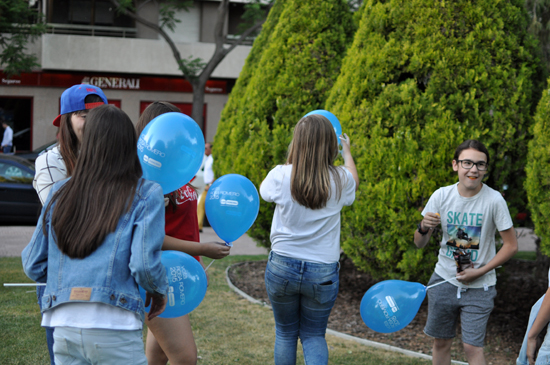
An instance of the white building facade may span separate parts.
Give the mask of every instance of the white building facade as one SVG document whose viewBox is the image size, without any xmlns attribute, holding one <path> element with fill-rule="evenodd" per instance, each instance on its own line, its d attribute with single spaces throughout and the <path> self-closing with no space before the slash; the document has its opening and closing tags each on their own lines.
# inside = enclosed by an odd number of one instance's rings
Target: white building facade
<svg viewBox="0 0 550 365">
<path fill-rule="evenodd" d="M 48 25 L 48 33 L 43 35 L 28 47 L 28 51 L 36 55 L 41 66 L 38 70 L 9 79 L 0 71 L 0 116 L 11 124 L 15 134 L 14 143 L 18 151 L 31 150 L 56 139 L 57 130 L 51 123 L 60 111 L 59 100 L 63 91 L 74 84 L 88 83 L 101 87 L 110 102 L 125 111 L 135 124 L 147 104 L 159 100 L 175 103 L 186 115 L 191 113 L 192 87 L 182 76 L 168 44 L 154 31 L 124 16 L 117 16 L 109 0 L 44 0 L 34 5 L 45 14 Z M 191 8 L 177 12 L 178 22 L 174 31 L 167 31 L 178 48 L 182 58 L 197 57 L 208 60 L 214 51 L 213 34 L 219 1 L 196 1 Z M 243 45 L 235 48 L 217 67 L 206 86 L 203 129 L 206 141 L 213 141 L 222 110 L 250 50 L 251 45 Z M 237 26 L 244 10 L 242 2 L 231 2 L 226 30 L 230 37 L 237 32 Z M 152 23 L 159 24 L 159 11 L 158 4 L 146 1 L 143 6 L 137 5 L 138 13 Z"/>
</svg>

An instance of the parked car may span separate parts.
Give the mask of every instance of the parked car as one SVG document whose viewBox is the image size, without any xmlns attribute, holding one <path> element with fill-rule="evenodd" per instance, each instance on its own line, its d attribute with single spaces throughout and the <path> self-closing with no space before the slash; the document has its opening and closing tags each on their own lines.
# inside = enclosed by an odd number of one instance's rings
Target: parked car
<svg viewBox="0 0 550 365">
<path fill-rule="evenodd" d="M 34 164 L 26 159 L 17 156 L 0 154 L 0 222 L 37 222 L 41 208 L 41 203 L 32 183 L 35 173 Z"/>
<path fill-rule="evenodd" d="M 57 144 L 57 140 L 50 142 L 41 146 L 30 152 L 16 152 L 15 155 L 26 159 L 34 163 L 34 162 L 39 155 L 48 151 L 55 147 Z"/>
</svg>

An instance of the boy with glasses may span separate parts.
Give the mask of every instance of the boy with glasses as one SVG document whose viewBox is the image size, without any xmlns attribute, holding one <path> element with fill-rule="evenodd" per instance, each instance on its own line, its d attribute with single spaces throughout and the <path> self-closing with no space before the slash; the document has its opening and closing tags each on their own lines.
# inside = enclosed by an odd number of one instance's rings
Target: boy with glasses
<svg viewBox="0 0 550 365">
<path fill-rule="evenodd" d="M 486 364 L 483 349 L 487 322 L 494 305 L 496 279 L 495 268 L 505 263 L 517 252 L 517 240 L 507 205 L 501 194 L 481 182 L 488 170 L 489 154 L 486 148 L 481 142 L 474 140 L 467 140 L 457 147 L 452 164 L 453 168 L 458 174 L 458 183 L 438 189 L 433 194 L 422 212 L 423 218 L 414 234 L 414 242 L 420 249 L 428 243 L 434 228 L 441 224 L 443 235 L 437 265 L 428 285 L 443 281 L 448 282 L 428 290 L 428 318 L 424 332 L 434 338 L 433 357 L 433 364 L 451 364 L 451 341 L 455 337 L 457 320 L 460 314 L 463 345 L 469 364 Z M 503 247 L 496 253 L 495 230 L 498 230 L 503 241 Z"/>
</svg>

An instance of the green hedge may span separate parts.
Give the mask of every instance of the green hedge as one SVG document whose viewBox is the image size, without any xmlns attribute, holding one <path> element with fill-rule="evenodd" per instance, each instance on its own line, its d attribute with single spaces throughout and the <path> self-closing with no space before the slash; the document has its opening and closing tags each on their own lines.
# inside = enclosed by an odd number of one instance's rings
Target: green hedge
<svg viewBox="0 0 550 365">
<path fill-rule="evenodd" d="M 267 23 L 254 45 L 236 86 L 232 92 L 219 124 L 214 144 L 215 170 L 217 177 L 229 173 L 237 173 L 246 176 L 258 187 L 270 169 L 279 164 L 285 163 L 287 150 L 293 128 L 300 118 L 309 111 L 322 107 L 339 72 L 342 57 L 353 36 L 353 20 L 346 3 L 341 0 L 287 0 L 276 2 L 268 17 Z M 269 236 L 274 206 L 262 201 L 258 218 L 248 234 L 264 246 L 269 247 Z"/>
<path fill-rule="evenodd" d="M 343 63 L 341 73 L 326 103 L 326 108 L 338 116 L 345 132 L 349 133 L 361 183 L 354 206 L 344 211 L 342 221 L 342 247 L 358 267 L 377 277 L 411 279 L 426 281 L 433 270 L 438 243 L 434 237 L 427 249 L 419 250 L 413 245 L 413 234 L 417 223 L 421 218 L 420 212 L 432 193 L 439 187 L 456 182 L 457 178 L 451 167 L 454 150 L 464 139 L 473 138 L 481 140 L 489 148 L 492 160 L 487 184 L 500 191 L 507 187 L 505 196 L 513 214 L 526 206 L 526 198 L 522 187 L 530 117 L 539 92 L 535 81 L 540 70 L 535 41 L 526 31 L 527 23 L 523 1 L 468 1 L 398 0 L 378 1 L 370 0 L 365 3 L 359 28 Z"/>
<path fill-rule="evenodd" d="M 529 200 L 529 206 L 532 219 L 535 225 L 535 232 L 541 240 L 540 250 L 544 254 L 550 257 L 550 89 L 546 89 L 543 94 L 534 117 L 535 121 L 532 129 L 533 139 L 529 142 L 528 162 L 526 170 L 527 174 L 525 186 Z"/>
</svg>

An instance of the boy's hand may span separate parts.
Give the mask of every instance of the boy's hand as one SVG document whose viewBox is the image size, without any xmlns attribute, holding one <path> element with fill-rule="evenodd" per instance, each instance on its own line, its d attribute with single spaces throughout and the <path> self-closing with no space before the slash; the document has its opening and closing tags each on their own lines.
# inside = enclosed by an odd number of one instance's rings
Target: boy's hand
<svg viewBox="0 0 550 365">
<path fill-rule="evenodd" d="M 473 268 L 468 268 L 459 273 L 455 274 L 458 281 L 466 285 L 482 276 L 484 273 L 478 268 L 479 269 Z"/>
<path fill-rule="evenodd" d="M 221 259 L 229 255 L 231 247 L 225 245 L 225 243 L 211 242 L 207 242 L 205 243 L 201 243 L 203 250 L 202 256 L 208 257 L 212 259 Z"/>
<path fill-rule="evenodd" d="M 441 223 L 441 219 L 439 213 L 434 213 L 428 212 L 424 217 L 421 223 L 421 226 L 423 230 L 433 229 L 437 227 Z"/>
</svg>

